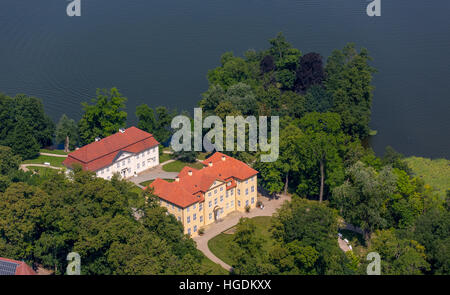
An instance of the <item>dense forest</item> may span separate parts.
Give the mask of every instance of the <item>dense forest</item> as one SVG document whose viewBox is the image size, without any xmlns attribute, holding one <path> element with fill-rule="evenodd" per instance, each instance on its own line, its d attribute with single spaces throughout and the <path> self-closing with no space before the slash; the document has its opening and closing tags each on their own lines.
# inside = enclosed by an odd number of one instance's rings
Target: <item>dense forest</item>
<svg viewBox="0 0 450 295">
<path fill-rule="evenodd" d="M 234 272 L 238 274 L 363 274 L 367 265 L 366 254 L 373 251 L 381 253 L 383 274 L 450 274 L 450 192 L 442 197 L 413 173 L 401 154 L 388 147 L 383 157 L 377 157 L 371 149 L 361 143 L 373 133 L 369 127 L 373 94 L 372 77 L 375 72 L 368 51 L 349 44 L 342 49 L 333 51 L 326 61 L 317 53 L 304 53 L 293 47 L 281 33 L 269 41 L 269 49 L 260 51 L 250 50 L 240 57 L 228 52 L 222 55 L 219 66 L 207 72 L 209 87 L 198 104 L 206 115 L 216 115 L 223 118 L 228 115 L 280 116 L 280 157 L 275 163 L 258 162 L 259 152 L 227 152 L 258 169 L 261 189 L 272 195 L 283 193 L 292 195 L 292 201 L 285 204 L 273 218 L 271 233 L 274 242 L 269 249 L 263 247 L 251 219 L 241 219 L 234 238 L 235 259 Z M 83 274 L 210 274 L 213 270 L 201 264 L 202 256 L 191 237 L 183 235 L 182 225 L 158 205 L 150 191 L 136 192 L 130 183 L 116 177 L 111 181 L 96 178 L 93 173 L 77 169 L 69 179 L 62 174 L 39 175 L 17 169 L 22 160 L 37 157 L 39 149 L 53 144 L 64 144 L 66 150 L 92 142 L 96 136 L 105 137 L 126 126 L 125 97 L 115 88 L 98 91 L 95 99 L 82 105 L 84 113 L 79 123 L 63 114 L 57 125 L 46 115 L 39 99 L 22 95 L 12 96 L 0 95 L 0 256 L 22 260 L 55 270 L 57 274 L 64 273 L 67 252 L 77 251 L 83 258 Z M 154 109 L 144 104 L 136 109 L 137 127 L 152 133 L 161 142 L 167 144 L 174 130 L 170 128 L 171 118 L 180 113 L 162 106 Z M 338 248 L 337 231 L 345 222 L 360 228 L 364 237 L 353 250 L 345 253 Z M 196 152 L 183 152 L 178 155 L 195 161 Z"/>
</svg>

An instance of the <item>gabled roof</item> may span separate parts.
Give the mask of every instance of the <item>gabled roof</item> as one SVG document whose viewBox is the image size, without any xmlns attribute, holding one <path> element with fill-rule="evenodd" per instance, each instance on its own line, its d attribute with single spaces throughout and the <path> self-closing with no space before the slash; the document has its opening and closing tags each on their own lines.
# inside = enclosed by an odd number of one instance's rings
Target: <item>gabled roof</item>
<svg viewBox="0 0 450 295">
<path fill-rule="evenodd" d="M 67 158 L 63 162 L 64 166 L 71 167 L 76 163 L 80 164 L 85 170 L 95 171 L 112 164 L 117 155 L 121 152 L 125 152 L 138 153 L 150 148 L 158 145 L 159 143 L 151 134 L 135 127 L 131 127 L 122 132 L 118 132 L 101 140 L 93 142 L 69 154 Z"/>
<path fill-rule="evenodd" d="M 158 197 L 183 208 L 204 200 L 204 193 L 209 190 L 215 181 L 228 182 L 232 184 L 226 188 L 229 189 L 236 186 L 236 179 L 244 180 L 256 175 L 258 172 L 243 162 L 218 152 L 213 155 L 202 163 L 206 166 L 199 170 L 188 166 L 184 167 L 178 175 L 178 181 L 170 182 L 161 179 L 157 179 L 150 184 L 150 187 L 154 189 L 154 192 Z M 212 166 L 209 165 L 211 161 Z"/>
<path fill-rule="evenodd" d="M 0 257 L 0 275 L 36 275 L 36 272 L 29 266 L 24 262 L 14 260 Z"/>
</svg>

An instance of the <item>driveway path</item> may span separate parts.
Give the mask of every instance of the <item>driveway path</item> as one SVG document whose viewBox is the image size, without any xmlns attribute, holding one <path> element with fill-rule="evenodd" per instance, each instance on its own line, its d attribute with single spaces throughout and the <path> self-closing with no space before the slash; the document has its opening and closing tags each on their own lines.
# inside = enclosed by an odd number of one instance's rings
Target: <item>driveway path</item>
<svg viewBox="0 0 450 295">
<path fill-rule="evenodd" d="M 208 246 L 208 241 L 212 238 L 216 236 L 226 230 L 236 225 L 239 221 L 241 217 L 246 217 L 251 218 L 259 216 L 272 216 L 276 211 L 285 201 L 290 200 L 290 196 L 283 195 L 278 199 L 271 199 L 264 197 L 259 197 L 258 200 L 262 201 L 264 205 L 264 209 L 254 208 L 248 213 L 238 212 L 236 211 L 231 213 L 222 219 L 216 222 L 205 227 L 205 235 L 199 236 L 193 238 L 197 245 L 197 248 L 205 254 L 208 258 L 214 262 L 219 264 L 228 271 L 232 271 L 232 267 L 221 260 L 211 252 Z"/>
<path fill-rule="evenodd" d="M 162 166 L 176 160 L 172 159 L 161 163 L 157 166 L 147 170 L 139 174 L 138 176 L 129 178 L 128 180 L 132 182 L 136 185 L 141 188 L 144 188 L 140 183 L 158 178 L 165 179 L 173 179 L 180 173 L 178 172 L 167 172 L 162 169 Z"/>
</svg>

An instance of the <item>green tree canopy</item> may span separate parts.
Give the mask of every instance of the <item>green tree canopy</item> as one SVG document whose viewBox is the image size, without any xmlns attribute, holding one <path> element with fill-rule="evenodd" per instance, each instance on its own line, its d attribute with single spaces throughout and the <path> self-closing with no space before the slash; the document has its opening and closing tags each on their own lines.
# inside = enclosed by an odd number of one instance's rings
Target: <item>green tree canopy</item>
<svg viewBox="0 0 450 295">
<path fill-rule="evenodd" d="M 110 90 L 104 89 L 103 90 L 97 89 L 97 96 L 92 100 L 92 104 L 82 103 L 84 113 L 79 123 L 79 133 L 82 144 L 87 144 L 93 142 L 97 136 L 103 138 L 115 133 L 121 128 L 125 128 L 127 117 L 127 113 L 124 111 L 127 98 L 123 97 L 117 88 L 111 88 Z"/>
</svg>

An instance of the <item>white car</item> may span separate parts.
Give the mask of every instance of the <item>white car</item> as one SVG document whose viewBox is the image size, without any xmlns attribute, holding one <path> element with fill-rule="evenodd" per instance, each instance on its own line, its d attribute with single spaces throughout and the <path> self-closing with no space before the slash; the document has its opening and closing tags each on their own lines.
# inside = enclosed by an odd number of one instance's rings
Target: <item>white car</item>
<svg viewBox="0 0 450 295">
<path fill-rule="evenodd" d="M 48 166 L 52 165 L 48 162 L 44 162 L 44 165 Z"/>
</svg>

